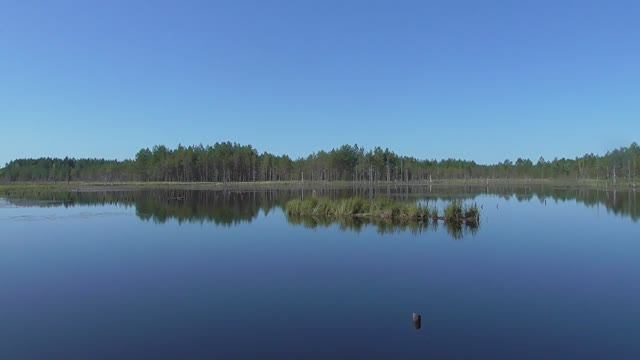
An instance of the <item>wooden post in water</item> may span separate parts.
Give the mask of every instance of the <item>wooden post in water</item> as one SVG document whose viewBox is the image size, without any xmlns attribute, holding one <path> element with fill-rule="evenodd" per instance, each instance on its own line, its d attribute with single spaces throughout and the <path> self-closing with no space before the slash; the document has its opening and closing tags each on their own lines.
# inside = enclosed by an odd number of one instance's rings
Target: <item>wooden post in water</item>
<svg viewBox="0 0 640 360">
<path fill-rule="evenodd" d="M 413 313 L 412 316 L 412 321 L 415 329 L 418 330 L 421 328 L 421 315 L 417 313 Z"/>
</svg>

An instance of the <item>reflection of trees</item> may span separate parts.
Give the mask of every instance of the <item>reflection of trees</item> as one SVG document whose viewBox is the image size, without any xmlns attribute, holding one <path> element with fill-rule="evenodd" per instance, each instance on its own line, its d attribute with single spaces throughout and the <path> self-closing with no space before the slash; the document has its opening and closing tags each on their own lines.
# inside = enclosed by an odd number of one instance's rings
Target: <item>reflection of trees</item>
<svg viewBox="0 0 640 360">
<path fill-rule="evenodd" d="M 173 218 L 179 222 L 210 222 L 221 225 L 230 225 L 243 222 L 249 222 L 256 218 L 261 210 L 267 213 L 275 207 L 280 205 L 293 195 L 285 193 L 272 191 L 252 192 L 198 191 L 145 190 L 141 191 L 94 192 L 60 192 L 41 194 L 23 194 L 9 199 L 13 204 L 27 206 L 41 206 L 45 207 L 60 206 L 68 207 L 78 205 L 86 206 L 101 205 L 135 206 L 137 215 L 140 219 L 163 223 Z"/>
<path fill-rule="evenodd" d="M 640 220 L 640 193 L 632 190 L 599 189 L 572 187 L 554 187 L 547 185 L 533 185 L 529 186 L 515 185 L 477 186 L 443 186 L 437 187 L 421 186 L 410 188 L 410 192 L 403 194 L 394 194 L 393 190 L 390 195 L 407 197 L 416 196 L 426 196 L 444 199 L 458 198 L 467 199 L 472 199 L 480 195 L 488 195 L 497 196 L 506 200 L 514 199 L 520 202 L 532 200 L 536 197 L 543 204 L 548 200 L 557 202 L 574 201 L 581 203 L 588 207 L 602 206 L 614 214 L 631 218 L 634 222 Z"/>
<path fill-rule="evenodd" d="M 374 226 L 379 234 L 390 234 L 408 231 L 414 234 L 420 234 L 428 230 L 436 231 L 441 224 L 437 221 L 394 221 L 387 219 L 342 217 L 335 218 L 312 216 L 306 216 L 288 215 L 287 218 L 289 223 L 293 225 L 298 225 L 313 229 L 321 227 L 329 227 L 337 224 L 341 230 L 347 230 L 359 232 L 367 225 Z M 449 223 L 443 225 L 451 236 L 455 239 L 460 239 L 469 234 L 475 235 L 479 228 L 479 223 L 471 224 L 453 224 Z"/>
<path fill-rule="evenodd" d="M 548 201 L 576 201 L 589 207 L 602 206 L 614 214 L 629 217 L 634 221 L 640 220 L 640 193 L 633 191 L 622 191 L 551 187 L 542 185 L 528 186 L 433 186 L 403 186 L 326 188 L 308 189 L 302 190 L 298 188 L 251 191 L 160 190 L 113 191 L 93 192 L 61 192 L 35 191 L 6 193 L 2 195 L 12 204 L 27 206 L 82 206 L 102 205 L 135 206 L 137 215 L 142 219 L 162 223 L 170 219 L 174 219 L 180 222 L 211 222 L 216 224 L 227 225 L 243 222 L 249 222 L 256 218 L 261 211 L 267 213 L 275 208 L 281 208 L 288 199 L 310 196 L 322 196 L 337 198 L 356 195 L 366 198 L 378 196 L 388 196 L 401 200 L 427 199 L 432 200 L 472 199 L 480 195 L 490 195 L 520 201 L 530 201 L 537 198 L 542 204 Z M 437 224 L 405 224 L 371 220 L 366 222 L 362 219 L 331 221 L 324 219 L 299 219 L 291 218 L 290 223 L 313 227 L 337 224 L 344 230 L 359 231 L 366 225 L 375 225 L 380 233 L 403 231 L 421 232 L 427 228 L 434 229 Z M 448 231 L 455 237 L 465 233 L 474 233 L 478 228 L 451 229 L 447 227 Z"/>
<path fill-rule="evenodd" d="M 538 193 L 538 197 L 545 199 L 549 198 L 555 201 L 576 201 L 583 204 L 588 207 L 603 206 L 609 211 L 616 215 L 629 217 L 635 222 L 640 220 L 640 193 L 633 191 L 601 190 L 593 190 L 587 191 L 583 189 L 572 189 L 563 191 L 555 191 L 550 195 Z"/>
<path fill-rule="evenodd" d="M 144 220 L 152 220 L 159 223 L 163 223 L 170 219 L 175 219 L 179 222 L 211 222 L 221 225 L 230 225 L 242 222 L 249 222 L 258 216 L 260 210 L 268 211 L 272 200 L 267 196 L 260 196 L 254 193 L 205 192 L 201 191 L 182 191 L 177 194 L 156 192 L 142 192 L 135 201 L 137 216 Z"/>
</svg>

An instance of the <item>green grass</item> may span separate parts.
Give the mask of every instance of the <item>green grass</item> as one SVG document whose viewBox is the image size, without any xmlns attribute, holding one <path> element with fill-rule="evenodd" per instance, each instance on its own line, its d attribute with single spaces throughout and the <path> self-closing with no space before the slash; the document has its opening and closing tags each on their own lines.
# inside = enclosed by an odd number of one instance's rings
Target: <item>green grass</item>
<svg viewBox="0 0 640 360">
<path fill-rule="evenodd" d="M 464 209 L 459 202 L 453 201 L 445 210 L 444 218 L 439 217 L 437 209 L 415 203 L 396 202 L 388 198 L 378 198 L 371 200 L 355 197 L 333 200 L 326 198 L 309 197 L 303 200 L 299 199 L 290 200 L 285 206 L 285 210 L 288 215 L 294 217 L 308 216 L 322 218 L 333 218 L 338 219 L 347 217 L 356 218 L 384 219 L 398 221 L 434 221 L 441 220 L 452 223 L 462 223 L 468 221 L 470 215 L 479 220 L 479 213 L 476 205 Z"/>
<path fill-rule="evenodd" d="M 476 204 L 469 206 L 464 206 L 458 201 L 452 201 L 444 210 L 444 219 L 446 223 L 453 224 L 460 224 L 464 223 L 473 224 L 477 224 L 479 221 L 480 212 Z"/>
<path fill-rule="evenodd" d="M 461 203 L 458 201 L 454 201 L 444 208 L 444 218 L 447 223 L 461 223 L 463 218 L 463 211 Z"/>
</svg>

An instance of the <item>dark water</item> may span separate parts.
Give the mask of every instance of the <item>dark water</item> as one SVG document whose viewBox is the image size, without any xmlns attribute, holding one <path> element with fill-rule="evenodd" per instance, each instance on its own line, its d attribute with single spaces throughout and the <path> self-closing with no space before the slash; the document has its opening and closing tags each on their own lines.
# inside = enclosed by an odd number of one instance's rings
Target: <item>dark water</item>
<svg viewBox="0 0 640 360">
<path fill-rule="evenodd" d="M 316 190 L 316 196 L 340 197 L 355 193 L 365 196 L 390 196 L 408 201 L 427 201 L 440 207 L 454 197 L 483 206 L 480 229 L 453 231 L 442 225 L 342 223 L 288 219 L 281 207 L 290 198 L 312 195 L 310 190 L 243 192 L 165 191 L 33 194 L 10 194 L 0 201 L 0 359 L 280 358 L 589 359 L 639 359 L 640 351 L 640 194 L 632 192 L 522 188 Z M 411 319 L 413 311 L 422 314 L 422 329 L 414 330 Z"/>
</svg>

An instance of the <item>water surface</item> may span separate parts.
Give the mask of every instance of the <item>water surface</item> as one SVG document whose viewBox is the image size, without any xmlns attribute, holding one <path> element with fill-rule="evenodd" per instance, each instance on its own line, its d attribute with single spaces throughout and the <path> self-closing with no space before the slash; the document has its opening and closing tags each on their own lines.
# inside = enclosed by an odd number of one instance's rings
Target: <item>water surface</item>
<svg viewBox="0 0 640 360">
<path fill-rule="evenodd" d="M 373 358 L 387 357 L 520 359 L 525 358 L 640 359 L 640 306 L 640 205 L 638 193 L 565 189 L 511 188 L 391 189 L 288 190 L 249 192 L 201 191 L 146 191 L 34 194 L 10 194 L 0 201 L 0 317 L 0 359 L 45 358 L 253 358 L 257 357 L 316 358 L 338 357 Z M 364 196 L 388 196 L 409 201 L 423 201 L 441 207 L 453 198 L 482 205 L 481 228 L 454 233 L 444 226 L 291 221 L 281 207 L 290 198 L 306 196 L 344 197 L 354 193 Z M 411 313 L 422 313 L 422 330 L 412 328 Z"/>
</svg>

